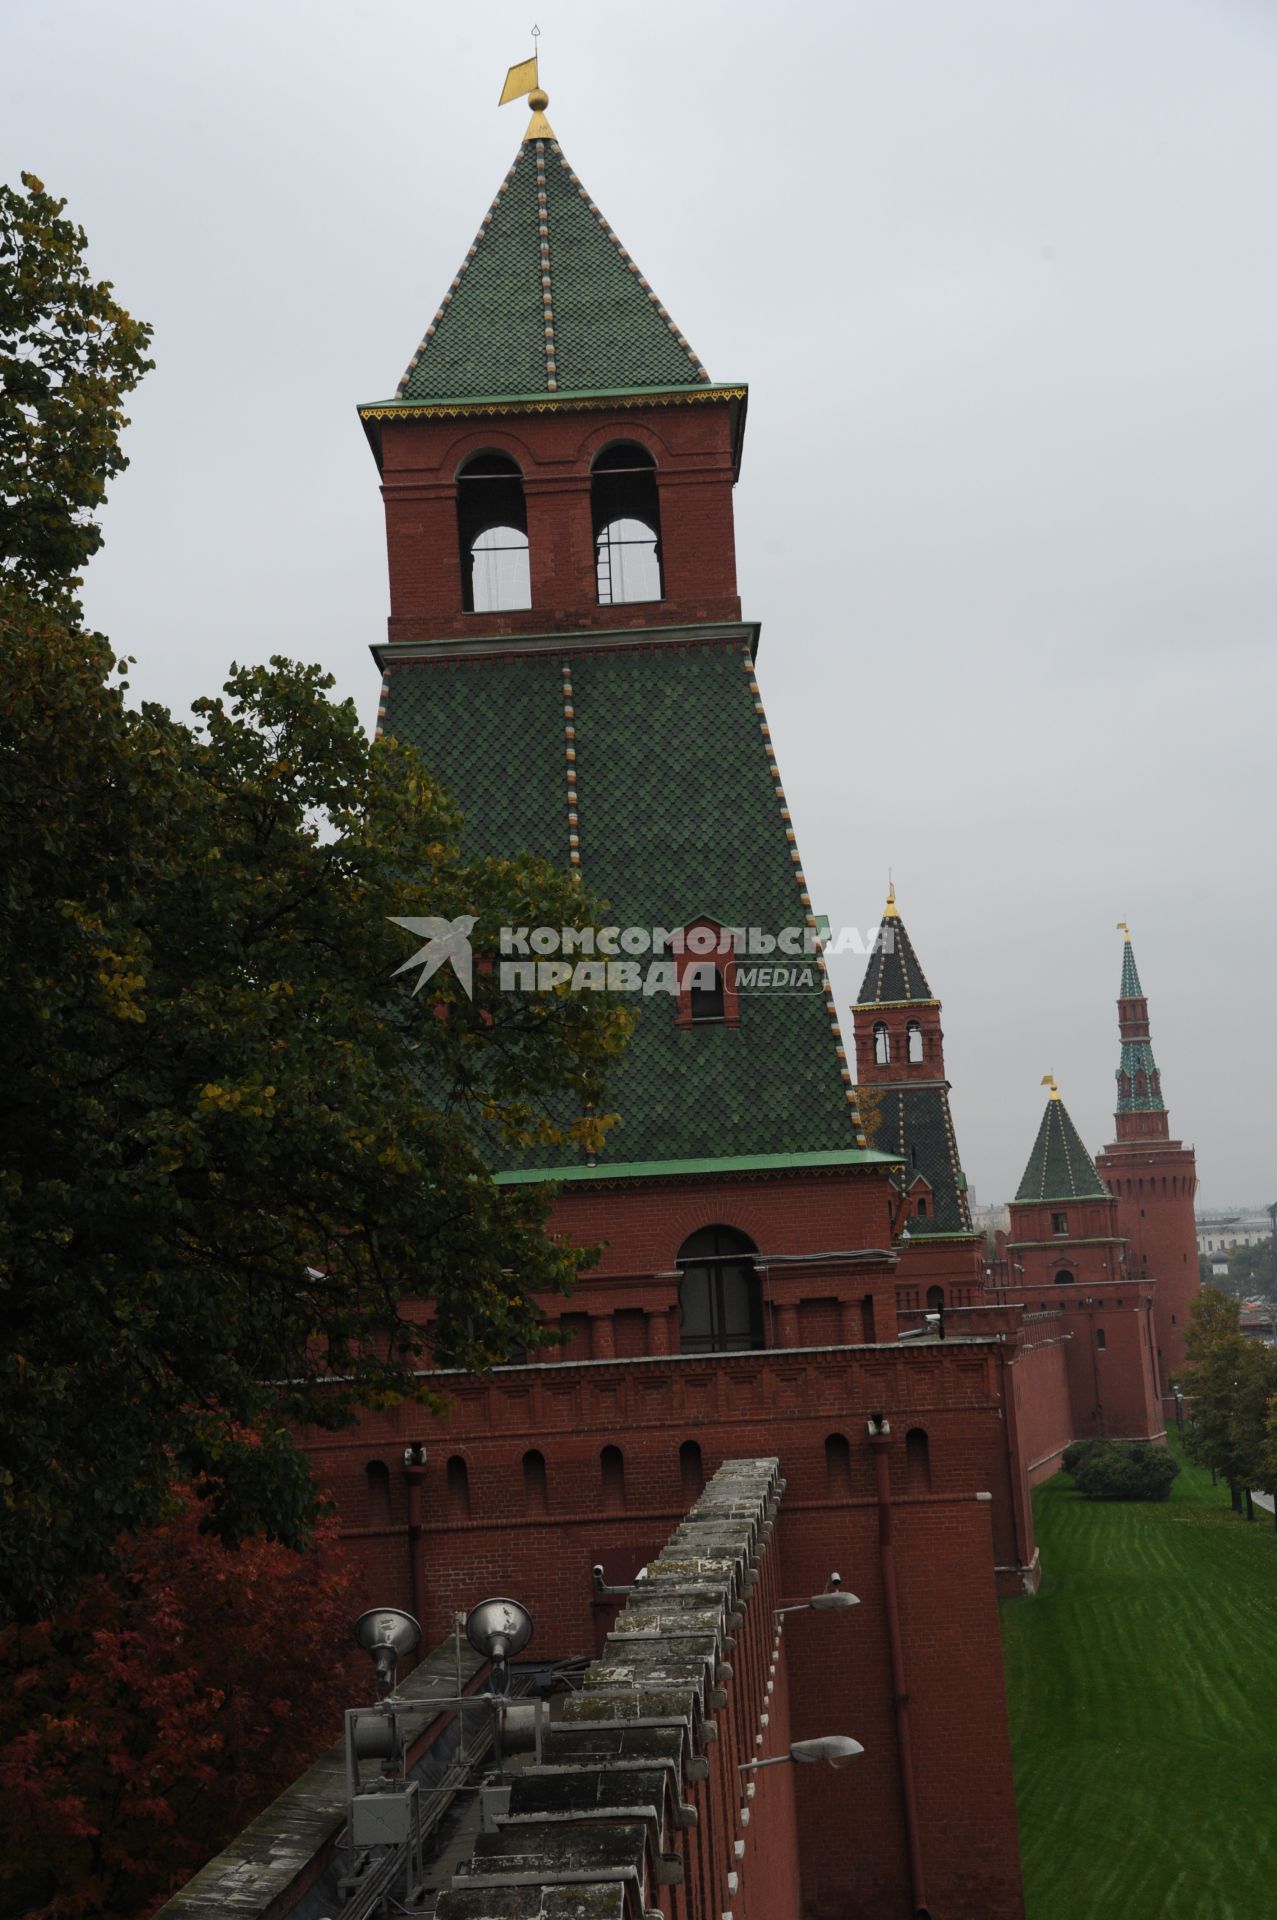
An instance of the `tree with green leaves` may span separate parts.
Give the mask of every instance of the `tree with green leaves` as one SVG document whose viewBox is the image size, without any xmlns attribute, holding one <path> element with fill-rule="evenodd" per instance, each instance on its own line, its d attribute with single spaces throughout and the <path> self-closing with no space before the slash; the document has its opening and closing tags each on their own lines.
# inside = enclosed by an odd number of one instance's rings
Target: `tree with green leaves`
<svg viewBox="0 0 1277 1920">
<path fill-rule="evenodd" d="M 1178 1383 L 1190 1398 L 1191 1420 L 1186 1439 L 1191 1458 L 1222 1476 L 1229 1486 L 1234 1508 L 1251 1514 L 1250 1490 L 1277 1480 L 1265 1453 L 1269 1408 L 1277 1389 L 1277 1352 L 1241 1333 L 1239 1303 L 1214 1288 L 1204 1288 L 1194 1301 L 1184 1343 L 1190 1365 L 1178 1375 Z"/>
<path fill-rule="evenodd" d="M 505 993 L 484 956 L 502 924 L 589 924 L 599 908 L 568 874 L 531 858 L 465 859 L 457 813 L 412 751 L 369 740 L 320 670 L 283 661 L 233 672 L 222 697 L 198 701 L 192 726 L 156 706 L 129 707 L 123 661 L 79 624 L 78 571 L 102 540 L 92 516 L 121 468 L 122 401 L 144 372 L 150 335 L 86 269 L 84 236 L 32 175 L 0 192 L 0 830 L 6 863 L 0 910 L 6 1053 L 0 1103 L 0 1618 L 39 1619 L 68 1605 L 85 1578 L 112 1564 L 121 1538 L 156 1523 L 177 1481 L 201 1484 L 204 1525 L 231 1544 L 258 1530 L 297 1546 L 315 1521 L 316 1491 L 290 1433 L 298 1421 L 339 1427 L 364 1407 L 423 1393 L 418 1372 L 431 1359 L 478 1372 L 545 1337 L 535 1297 L 570 1287 L 583 1256 L 546 1232 L 547 1191 L 494 1184 L 488 1169 L 498 1153 L 597 1148 L 607 1127 L 605 1072 L 627 1036 L 631 1016 L 603 993 Z M 449 965 L 435 971 L 423 996 L 393 977 L 413 946 L 394 918 L 471 923 L 479 960 L 469 992 Z"/>
<path fill-rule="evenodd" d="M 630 1015 L 605 993 L 505 992 L 485 959 L 503 924 L 589 924 L 600 910 L 566 872 L 529 858 L 466 859 L 456 811 L 411 749 L 366 739 L 352 705 L 333 702 L 320 670 L 284 663 L 234 671 L 222 698 L 199 701 L 193 728 L 154 706 L 130 709 L 119 666 L 104 643 L 12 591 L 0 604 L 0 828 L 8 866 L 0 914 L 7 1070 L 0 1084 L 0 1367 L 0 1607 L 17 1617 L 39 1618 L 65 1604 L 85 1575 L 110 1563 L 118 1536 L 154 1522 L 175 1479 L 203 1479 L 206 1523 L 232 1542 L 257 1529 L 298 1544 L 314 1519 L 316 1492 L 289 1430 L 298 1421 L 333 1427 L 423 1389 L 416 1374 L 433 1354 L 475 1372 L 545 1338 L 535 1297 L 570 1287 L 580 1256 L 546 1232 L 546 1190 L 493 1184 L 488 1165 L 521 1149 L 596 1149 L 607 1126 L 605 1072 L 628 1034 Z M 451 965 L 436 971 L 423 994 L 393 975 L 418 945 L 393 917 L 474 918 L 473 999 Z"/>
<path fill-rule="evenodd" d="M 94 279 L 86 265 L 84 231 L 62 217 L 66 202 L 51 197 L 34 174 L 22 174 L 22 190 L 0 184 L 0 571 L 36 599 L 73 610 L 82 567 L 101 544 L 102 534 L 93 516 L 104 500 L 108 482 L 128 464 L 120 446 L 124 400 L 152 364 L 146 356 L 152 330 L 116 304 L 110 283 Z"/>
</svg>

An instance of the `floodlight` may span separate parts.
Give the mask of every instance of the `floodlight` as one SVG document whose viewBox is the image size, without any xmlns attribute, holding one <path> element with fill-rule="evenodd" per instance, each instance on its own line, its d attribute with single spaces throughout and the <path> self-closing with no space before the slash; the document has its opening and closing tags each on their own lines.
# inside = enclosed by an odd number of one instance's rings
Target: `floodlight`
<svg viewBox="0 0 1277 1920">
<path fill-rule="evenodd" d="M 372 1656 L 376 1667 L 379 1690 L 387 1692 L 393 1689 L 399 1656 L 414 1653 L 421 1641 L 421 1627 L 412 1615 L 395 1608 L 374 1608 L 363 1613 L 355 1623 L 355 1639 Z"/>
<path fill-rule="evenodd" d="M 465 1625 L 466 1637 L 474 1650 L 500 1667 L 527 1645 L 532 1635 L 533 1623 L 531 1614 L 521 1603 L 504 1597 L 494 1597 L 480 1603 L 468 1613 Z"/>
</svg>

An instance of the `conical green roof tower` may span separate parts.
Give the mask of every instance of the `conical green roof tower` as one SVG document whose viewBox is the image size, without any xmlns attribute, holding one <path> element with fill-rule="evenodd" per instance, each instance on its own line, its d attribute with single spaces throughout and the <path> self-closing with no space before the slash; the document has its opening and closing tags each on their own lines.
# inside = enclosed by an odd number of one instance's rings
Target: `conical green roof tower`
<svg viewBox="0 0 1277 1920">
<path fill-rule="evenodd" d="M 1110 1199 L 1109 1189 L 1103 1183 L 1052 1079 L 1051 1090 L 1035 1143 L 1015 1197 L 1017 1201 L 1026 1202 Z"/>
<path fill-rule="evenodd" d="M 637 995 L 638 1029 L 612 1080 L 618 1122 L 596 1167 L 574 1169 L 584 1180 L 681 1168 L 883 1167 L 863 1136 L 822 958 L 809 948 L 783 987 L 773 983 L 781 933 L 814 936 L 816 926 L 754 669 L 759 630 L 739 617 L 731 500 L 745 389 L 717 387 L 564 156 L 536 97 L 527 135 L 392 400 L 360 408 L 381 465 L 391 563 L 391 641 L 383 649 L 382 731 L 414 745 L 463 810 L 467 850 L 497 856 L 527 851 L 570 866 L 608 904 L 612 930 L 682 930 L 699 922 L 743 939 L 707 994 Z M 651 539 L 660 576 L 646 593 L 623 602 L 595 570 L 610 511 Z M 527 552 L 527 598 L 480 604 L 457 585 L 490 528 Z M 630 945 L 604 950 L 643 974 L 652 955 Z M 500 491 L 492 514 L 472 506 L 487 485 Z M 505 1168 L 509 1177 L 532 1177 L 536 1154 Z"/>
</svg>

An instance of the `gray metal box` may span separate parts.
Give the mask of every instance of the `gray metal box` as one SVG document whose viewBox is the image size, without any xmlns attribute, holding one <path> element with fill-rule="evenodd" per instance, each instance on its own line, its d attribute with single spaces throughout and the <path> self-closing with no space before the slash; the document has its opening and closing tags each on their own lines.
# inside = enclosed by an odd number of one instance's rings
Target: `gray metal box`
<svg viewBox="0 0 1277 1920">
<path fill-rule="evenodd" d="M 410 1782 L 403 1790 L 386 1793 L 356 1795 L 351 1802 L 350 1843 L 356 1849 L 376 1845 L 405 1844 L 415 1832 L 418 1787 L 416 1782 Z"/>
</svg>

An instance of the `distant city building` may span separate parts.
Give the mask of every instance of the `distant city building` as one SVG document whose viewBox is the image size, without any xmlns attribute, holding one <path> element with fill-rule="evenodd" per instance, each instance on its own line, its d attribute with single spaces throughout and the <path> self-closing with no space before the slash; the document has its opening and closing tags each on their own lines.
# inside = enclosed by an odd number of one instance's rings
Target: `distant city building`
<svg viewBox="0 0 1277 1920">
<path fill-rule="evenodd" d="M 1229 1211 L 1199 1212 L 1196 1217 L 1197 1252 L 1203 1257 L 1218 1253 L 1227 1253 L 1236 1248 L 1260 1245 L 1273 1238 L 1272 1209 L 1254 1207 Z"/>
</svg>

